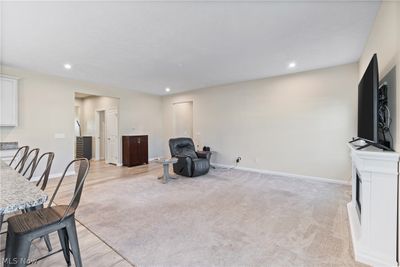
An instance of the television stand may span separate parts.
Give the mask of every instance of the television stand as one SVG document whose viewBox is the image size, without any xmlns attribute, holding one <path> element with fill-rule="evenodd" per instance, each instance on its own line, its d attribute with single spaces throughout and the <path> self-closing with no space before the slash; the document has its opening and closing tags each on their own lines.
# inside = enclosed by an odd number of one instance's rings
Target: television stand
<svg viewBox="0 0 400 267">
<path fill-rule="evenodd" d="M 383 151 L 377 151 L 357 150 L 353 144 L 349 144 L 350 153 L 352 160 L 352 195 L 351 202 L 347 204 L 348 214 L 348 218 L 350 222 L 350 229 L 355 260 L 373 266 L 398 266 L 397 255 L 397 241 L 398 231 L 397 224 L 398 218 L 397 214 L 398 196 L 398 167 L 400 155 L 398 153 Z"/>
<path fill-rule="evenodd" d="M 359 141 L 362 141 L 366 143 L 362 145 L 354 145 L 356 148 L 356 150 L 361 150 L 367 147 L 372 146 L 381 149 L 385 151 L 394 151 L 394 150 L 378 143 L 372 142 L 368 140 L 361 138 L 356 138 L 349 142 L 349 144 Z"/>
</svg>

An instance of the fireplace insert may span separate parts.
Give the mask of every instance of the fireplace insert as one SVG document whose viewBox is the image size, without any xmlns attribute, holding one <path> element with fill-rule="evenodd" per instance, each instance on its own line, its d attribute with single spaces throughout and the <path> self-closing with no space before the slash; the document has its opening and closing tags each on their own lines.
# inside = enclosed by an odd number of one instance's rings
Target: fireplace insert
<svg viewBox="0 0 400 267">
<path fill-rule="evenodd" d="M 361 224 L 361 220 L 362 204 L 362 181 L 360 176 L 357 170 L 356 173 L 356 208 L 359 218 Z"/>
</svg>

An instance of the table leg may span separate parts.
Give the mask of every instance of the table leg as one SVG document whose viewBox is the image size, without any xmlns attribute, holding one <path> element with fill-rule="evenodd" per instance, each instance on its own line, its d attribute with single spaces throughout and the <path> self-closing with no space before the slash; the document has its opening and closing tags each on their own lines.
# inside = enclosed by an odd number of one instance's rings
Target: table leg
<svg viewBox="0 0 400 267">
<path fill-rule="evenodd" d="M 162 181 L 164 184 L 167 183 L 169 178 L 170 178 L 169 175 L 169 164 L 164 164 L 163 162 L 163 175 L 157 178 L 159 179 L 163 179 L 163 181 Z"/>
<path fill-rule="evenodd" d="M 167 183 L 168 182 L 169 174 L 169 164 L 163 164 L 163 183 Z"/>
<path fill-rule="evenodd" d="M 170 176 L 169 171 L 169 163 L 163 163 L 163 175 L 157 178 L 159 179 L 163 179 L 163 182 L 164 184 L 168 182 L 169 179 L 177 179 L 177 177 Z"/>
</svg>

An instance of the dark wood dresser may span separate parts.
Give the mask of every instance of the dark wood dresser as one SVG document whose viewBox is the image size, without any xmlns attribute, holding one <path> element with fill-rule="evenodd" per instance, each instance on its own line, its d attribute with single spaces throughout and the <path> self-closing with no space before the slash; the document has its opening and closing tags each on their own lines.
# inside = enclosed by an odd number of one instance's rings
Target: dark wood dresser
<svg viewBox="0 0 400 267">
<path fill-rule="evenodd" d="M 123 165 L 129 167 L 141 165 L 148 164 L 148 135 L 138 135 L 136 136 L 122 136 L 122 145 L 123 161 Z"/>
</svg>

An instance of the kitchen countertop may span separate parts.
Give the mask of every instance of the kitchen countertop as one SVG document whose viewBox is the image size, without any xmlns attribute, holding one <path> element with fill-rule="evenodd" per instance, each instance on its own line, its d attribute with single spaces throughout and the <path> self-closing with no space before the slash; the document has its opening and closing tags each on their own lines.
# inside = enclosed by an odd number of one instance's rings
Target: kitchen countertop
<svg viewBox="0 0 400 267">
<path fill-rule="evenodd" d="M 0 142 L 0 151 L 7 150 L 17 150 L 18 148 L 18 142 Z"/>
<path fill-rule="evenodd" d="M 16 171 L 9 166 L 4 162 L 0 160 L 0 215 L 9 213 L 42 204 L 46 201 L 48 197 L 46 193 L 35 186 L 35 184 L 30 182 Z"/>
</svg>

